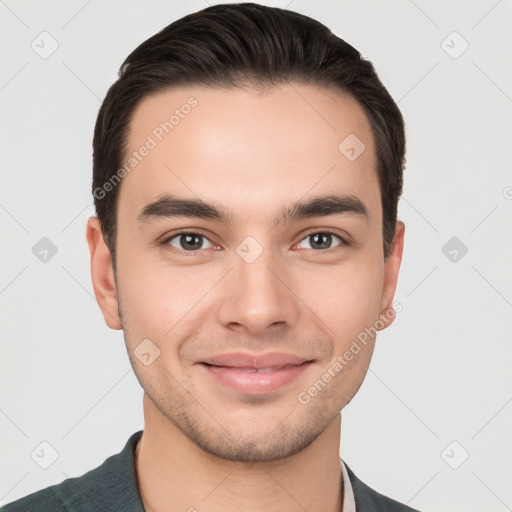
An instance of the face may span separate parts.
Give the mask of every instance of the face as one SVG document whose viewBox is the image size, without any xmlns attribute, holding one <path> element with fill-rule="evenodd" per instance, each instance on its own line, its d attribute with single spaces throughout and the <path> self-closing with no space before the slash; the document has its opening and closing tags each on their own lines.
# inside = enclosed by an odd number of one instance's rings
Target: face
<svg viewBox="0 0 512 512">
<path fill-rule="evenodd" d="M 248 89 L 181 88 L 169 90 L 142 100 L 131 121 L 126 160 L 136 158 L 119 186 L 117 249 L 117 283 L 113 280 L 111 262 L 94 217 L 88 227 L 95 292 L 109 327 L 123 329 L 132 368 L 156 410 L 207 452 L 226 459 L 250 462 L 275 460 L 297 453 L 319 436 L 357 392 L 368 369 L 375 341 L 373 325 L 380 329 L 392 323 L 392 304 L 402 252 L 403 224 L 399 223 L 390 257 L 383 259 L 382 214 L 374 141 L 368 121 L 358 103 L 348 95 L 316 87 L 295 84 L 275 87 L 263 93 Z M 179 200 L 199 202 L 196 206 Z"/>
</svg>

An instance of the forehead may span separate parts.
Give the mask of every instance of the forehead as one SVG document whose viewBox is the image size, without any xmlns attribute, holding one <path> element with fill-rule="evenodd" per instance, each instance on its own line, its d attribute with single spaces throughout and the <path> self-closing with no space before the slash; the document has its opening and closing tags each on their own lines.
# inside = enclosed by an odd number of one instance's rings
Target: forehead
<svg viewBox="0 0 512 512">
<path fill-rule="evenodd" d="M 263 92 L 238 88 L 225 89 L 192 87 L 172 88 L 143 99 L 134 111 L 130 124 L 125 157 L 122 163 L 128 172 L 123 179 L 119 197 L 119 219 L 125 214 L 135 219 L 144 206 L 165 194 L 198 199 L 221 205 L 230 212 L 236 212 L 235 220 L 263 220 L 273 218 L 276 207 L 312 195 L 339 193 L 358 197 L 365 203 L 370 214 L 380 219 L 380 199 L 374 143 L 369 121 L 357 101 L 347 94 L 312 86 L 290 84 L 271 88 Z"/>
</svg>

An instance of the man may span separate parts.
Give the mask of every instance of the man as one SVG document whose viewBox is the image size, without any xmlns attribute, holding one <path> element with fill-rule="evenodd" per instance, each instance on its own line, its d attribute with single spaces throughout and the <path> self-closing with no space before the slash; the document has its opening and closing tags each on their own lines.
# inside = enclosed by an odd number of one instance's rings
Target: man
<svg viewBox="0 0 512 512">
<path fill-rule="evenodd" d="M 394 320 L 393 301 L 402 255 L 405 224 L 397 220 L 397 205 L 402 189 L 405 143 L 402 115 L 370 65 L 357 51 L 318 22 L 294 12 L 248 3 L 214 6 L 182 18 L 143 43 L 126 59 L 99 112 L 94 137 L 93 192 L 97 215 L 88 219 L 87 230 L 94 292 L 108 327 L 123 330 L 131 365 L 144 391 L 144 430 L 133 434 L 122 451 L 86 474 L 32 494 L 2 508 L 5 512 L 26 511 L 288 511 L 382 511 L 414 510 L 366 487 L 340 458 L 341 411 L 360 388 L 371 359 L 377 332 Z"/>
</svg>

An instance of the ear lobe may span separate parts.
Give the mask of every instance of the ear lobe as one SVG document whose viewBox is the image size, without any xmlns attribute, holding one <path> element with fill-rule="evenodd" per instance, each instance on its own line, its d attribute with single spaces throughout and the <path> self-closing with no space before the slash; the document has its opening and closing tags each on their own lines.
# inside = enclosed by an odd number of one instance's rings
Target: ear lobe
<svg viewBox="0 0 512 512">
<path fill-rule="evenodd" d="M 384 267 L 384 276 L 383 291 L 381 299 L 380 318 L 378 323 L 382 326 L 377 330 L 381 330 L 392 324 L 396 315 L 393 311 L 393 300 L 396 289 L 403 252 L 405 228 L 405 224 L 401 221 L 397 221 L 395 232 L 389 254 Z"/>
<path fill-rule="evenodd" d="M 122 330 L 122 324 L 119 312 L 117 288 L 114 277 L 112 261 L 110 253 L 108 248 L 104 241 L 99 220 L 97 216 L 91 216 L 88 220 L 86 230 L 86 236 L 91 258 L 91 273 L 93 286 L 96 299 L 104 317 L 106 323 L 111 329 Z"/>
</svg>

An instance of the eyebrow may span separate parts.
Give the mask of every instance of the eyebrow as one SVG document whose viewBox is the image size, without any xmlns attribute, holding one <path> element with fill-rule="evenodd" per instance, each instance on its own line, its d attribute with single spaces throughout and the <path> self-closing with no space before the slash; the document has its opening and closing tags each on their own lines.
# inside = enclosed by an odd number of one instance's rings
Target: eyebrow
<svg viewBox="0 0 512 512">
<path fill-rule="evenodd" d="M 182 198 L 166 194 L 155 201 L 143 207 L 137 218 L 140 224 L 145 224 L 161 218 L 195 218 L 218 221 L 229 224 L 235 216 L 221 205 L 217 206 L 198 199 Z M 334 195 L 312 197 L 305 200 L 300 200 L 293 204 L 282 208 L 280 212 L 273 220 L 273 224 L 291 222 L 311 218 L 339 215 L 354 215 L 366 219 L 368 218 L 368 210 L 358 197 L 351 195 Z"/>
</svg>

